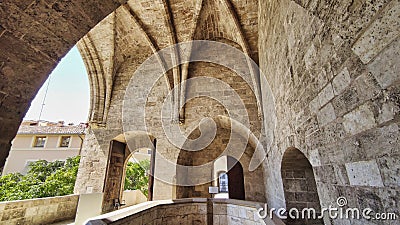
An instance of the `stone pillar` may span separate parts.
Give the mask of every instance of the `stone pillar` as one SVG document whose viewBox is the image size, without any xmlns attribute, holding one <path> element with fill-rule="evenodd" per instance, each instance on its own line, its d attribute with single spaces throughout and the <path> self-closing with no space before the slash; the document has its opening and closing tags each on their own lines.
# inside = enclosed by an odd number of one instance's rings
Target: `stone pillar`
<svg viewBox="0 0 400 225">
<path fill-rule="evenodd" d="M 107 163 L 109 152 L 109 144 L 104 140 L 100 140 L 100 138 L 105 132 L 89 128 L 86 133 L 85 138 L 83 142 L 81 154 L 81 159 L 77 176 L 74 192 L 75 194 L 98 193 L 103 192 L 104 182 L 106 171 Z"/>
</svg>

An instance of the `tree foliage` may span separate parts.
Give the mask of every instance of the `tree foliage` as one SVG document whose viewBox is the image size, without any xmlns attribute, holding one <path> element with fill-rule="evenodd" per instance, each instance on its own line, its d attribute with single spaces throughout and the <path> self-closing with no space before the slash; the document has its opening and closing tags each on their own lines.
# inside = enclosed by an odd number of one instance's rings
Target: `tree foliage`
<svg viewBox="0 0 400 225">
<path fill-rule="evenodd" d="M 68 158 L 65 162 L 61 161 L 48 162 L 45 160 L 40 160 L 29 164 L 29 168 L 27 174 L 23 175 L 19 173 L 12 173 L 0 177 L 0 201 L 6 201 L 27 199 L 49 197 L 66 195 L 74 193 L 73 192 L 80 160 L 80 155 L 72 158 Z"/>
<path fill-rule="evenodd" d="M 124 190 L 139 190 L 147 196 L 148 196 L 148 185 L 149 179 L 148 172 L 150 168 L 150 161 L 148 160 L 144 160 L 137 163 L 129 162 L 128 161 L 126 168 L 126 176 L 124 186 Z"/>
</svg>

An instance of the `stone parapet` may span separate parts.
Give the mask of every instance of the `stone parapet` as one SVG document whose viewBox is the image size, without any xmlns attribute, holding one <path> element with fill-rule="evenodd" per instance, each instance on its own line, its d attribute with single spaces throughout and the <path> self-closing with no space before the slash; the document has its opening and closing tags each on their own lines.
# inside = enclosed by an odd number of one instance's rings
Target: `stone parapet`
<svg viewBox="0 0 400 225">
<path fill-rule="evenodd" d="M 268 217 L 262 221 L 257 215 L 257 209 L 265 207 L 262 203 L 228 199 L 217 199 L 193 198 L 191 199 L 168 200 L 148 202 L 99 216 L 88 221 L 86 225 L 113 224 L 133 224 L 137 225 L 142 224 L 214 224 L 218 225 L 235 224 L 269 224 L 267 225 L 284 224 L 279 219 L 275 218 L 272 220 Z"/>
<path fill-rule="evenodd" d="M 30 225 L 51 224 L 56 222 L 70 220 L 75 218 L 79 196 L 77 195 L 70 195 L 66 196 L 23 200 L 0 202 L 0 224 L 15 225 L 13 224 L 24 225 Z"/>
</svg>

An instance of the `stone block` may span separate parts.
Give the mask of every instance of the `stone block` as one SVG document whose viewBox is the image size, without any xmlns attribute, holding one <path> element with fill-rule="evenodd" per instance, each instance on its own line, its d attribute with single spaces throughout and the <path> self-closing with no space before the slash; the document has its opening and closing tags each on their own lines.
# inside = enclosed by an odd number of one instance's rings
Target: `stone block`
<svg viewBox="0 0 400 225">
<path fill-rule="evenodd" d="M 318 112 L 317 116 L 320 128 L 321 127 L 322 127 L 336 119 L 336 117 L 334 109 L 332 104 L 330 103 L 324 107 Z"/>
<path fill-rule="evenodd" d="M 382 202 L 383 199 L 381 199 L 378 192 L 372 189 L 362 188 L 361 188 L 357 190 L 357 194 L 356 194 L 358 202 L 358 207 L 361 209 L 369 208 L 373 210 L 375 212 L 385 212 L 382 210 L 384 210 Z"/>
<path fill-rule="evenodd" d="M 368 159 L 368 158 L 364 149 L 359 139 L 354 137 L 339 143 L 337 143 L 339 144 L 332 147 L 339 149 L 338 150 L 338 154 L 342 154 L 343 158 L 343 162 L 349 162 L 362 161 Z"/>
<path fill-rule="evenodd" d="M 316 182 L 323 182 L 329 184 L 337 184 L 334 168 L 332 165 L 325 165 L 323 166 L 314 168 L 315 178 Z M 311 187 L 309 188 L 312 188 L 312 185 L 310 185 Z"/>
<path fill-rule="evenodd" d="M 342 123 L 334 122 L 333 122 L 324 126 L 321 131 L 322 138 L 321 142 L 323 143 L 321 144 L 328 145 L 336 142 L 346 137 L 346 133 L 344 127 Z"/>
<path fill-rule="evenodd" d="M 377 123 L 380 124 L 385 123 L 389 121 L 394 119 L 395 113 L 396 110 L 397 112 L 396 106 L 390 103 L 385 103 L 387 102 L 383 103 L 380 109 L 379 110 L 379 114 L 377 119 Z"/>
<path fill-rule="evenodd" d="M 358 141 L 360 145 L 363 149 L 364 155 L 365 158 L 370 159 L 378 157 L 385 156 L 389 154 L 398 154 L 398 145 L 400 144 L 400 140 L 399 135 L 400 135 L 399 126 L 396 124 L 392 124 L 387 126 L 386 126 L 375 129 L 370 130 L 364 133 L 358 137 Z"/>
<path fill-rule="evenodd" d="M 346 66 L 337 76 L 333 79 L 332 84 L 335 95 L 338 95 L 342 93 L 350 84 L 351 80 L 349 72 Z"/>
<path fill-rule="evenodd" d="M 377 159 L 377 163 L 379 167 L 382 176 L 383 182 L 386 187 L 393 187 L 397 188 L 400 187 L 400 163 L 399 165 L 400 160 L 400 156 L 398 155 L 393 155 L 389 156 L 385 156 Z"/>
<path fill-rule="evenodd" d="M 224 204 L 215 204 L 213 208 L 214 214 L 221 215 L 226 215 L 227 213 L 227 206 Z"/>
<path fill-rule="evenodd" d="M 31 203 L 30 201 L 23 201 L 19 202 L 15 201 L 10 201 L 12 202 L 8 202 L 5 206 L 4 210 L 16 209 L 21 208 L 28 207 L 32 204 Z"/>
<path fill-rule="evenodd" d="M 313 113 L 317 113 L 320 108 L 320 105 L 318 96 L 316 96 L 309 104 L 309 110 Z"/>
<path fill-rule="evenodd" d="M 355 87 L 351 86 L 350 86 L 344 90 L 339 96 L 333 99 L 332 104 L 334 106 L 336 114 L 339 117 L 347 113 L 355 108 L 359 103 L 359 98 L 358 91 Z"/>
<path fill-rule="evenodd" d="M 38 207 L 29 207 L 31 208 L 27 208 L 26 211 L 25 216 L 28 217 L 32 217 L 38 215 Z"/>
<path fill-rule="evenodd" d="M 400 3 L 397 1 L 390 1 L 386 7 L 384 7 L 381 13 L 375 21 L 369 25 L 369 26 L 360 37 L 353 46 L 352 49 L 356 55 L 358 55 L 363 63 L 367 64 L 374 58 L 389 44 L 399 35 L 400 29 L 400 22 L 398 19 L 400 15 Z"/>
<path fill-rule="evenodd" d="M 334 169 L 337 183 L 340 185 L 349 185 L 349 179 L 347 175 L 346 167 L 343 165 L 334 165 Z"/>
<path fill-rule="evenodd" d="M 379 168 L 377 163 L 374 159 L 370 161 L 363 161 L 350 163 L 346 163 L 345 165 L 350 185 L 355 186 L 364 186 L 379 187 L 383 187 L 383 183 Z"/>
<path fill-rule="evenodd" d="M 368 65 L 368 69 L 373 75 L 383 89 L 385 89 L 392 85 L 400 79 L 399 64 L 400 66 L 400 58 L 396 56 L 400 55 L 400 38 L 398 38 L 393 42 L 380 54 Z"/>
<path fill-rule="evenodd" d="M 321 163 L 319 151 L 318 149 L 313 149 L 315 150 L 310 150 L 309 153 L 309 158 L 308 156 L 311 165 L 314 167 L 321 166 Z"/>
<path fill-rule="evenodd" d="M 318 96 L 319 100 L 321 106 L 323 106 L 335 97 L 331 82 L 330 84 L 329 82 L 328 85 L 320 92 Z"/>
<path fill-rule="evenodd" d="M 379 85 L 375 79 L 371 74 L 372 73 L 364 73 L 360 75 L 360 76 L 356 78 L 353 85 L 357 90 L 358 97 L 360 101 L 365 101 L 367 100 L 376 98 L 381 92 L 381 87 L 380 89 Z"/>
<path fill-rule="evenodd" d="M 4 211 L 3 215 L 1 219 L 1 221 L 6 221 L 24 217 L 26 209 L 24 208 L 21 208 L 17 209 L 13 209 Z"/>
<path fill-rule="evenodd" d="M 239 217 L 244 219 L 248 219 L 247 216 L 247 210 L 245 208 L 241 207 L 239 209 Z"/>
<path fill-rule="evenodd" d="M 219 225 L 223 225 L 228 224 L 228 218 L 225 214 L 224 216 L 218 216 L 219 220 Z"/>
<path fill-rule="evenodd" d="M 353 135 L 359 133 L 376 126 L 376 122 L 374 116 L 371 106 L 368 104 L 364 104 L 353 111 L 345 115 L 344 114 L 344 119 L 343 124 L 346 131 L 347 132 Z"/>
</svg>

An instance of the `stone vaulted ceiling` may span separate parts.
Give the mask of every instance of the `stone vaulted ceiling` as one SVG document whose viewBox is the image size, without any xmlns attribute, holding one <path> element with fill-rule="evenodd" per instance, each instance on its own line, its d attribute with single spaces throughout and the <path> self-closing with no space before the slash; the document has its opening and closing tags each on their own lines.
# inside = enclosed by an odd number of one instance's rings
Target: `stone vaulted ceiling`
<svg viewBox="0 0 400 225">
<path fill-rule="evenodd" d="M 115 77 L 121 67 L 125 64 L 139 64 L 152 54 L 167 47 L 183 42 L 188 42 L 194 40 L 206 40 L 221 41 L 232 45 L 238 48 L 258 62 L 258 56 L 258 27 L 257 20 L 258 0 L 251 0 L 246 2 L 235 0 L 198 0 L 194 1 L 172 0 L 132 0 L 124 4 L 100 23 L 79 42 L 78 46 L 88 69 L 91 86 L 91 97 L 90 122 L 99 125 L 106 125 Z M 189 62 L 166 72 L 166 77 L 170 90 L 188 78 Z M 184 103 L 184 87 L 175 98 Z M 170 57 L 172 62 L 177 62 L 181 56 L 177 52 Z M 182 119 L 184 111 L 175 117 Z"/>
</svg>

